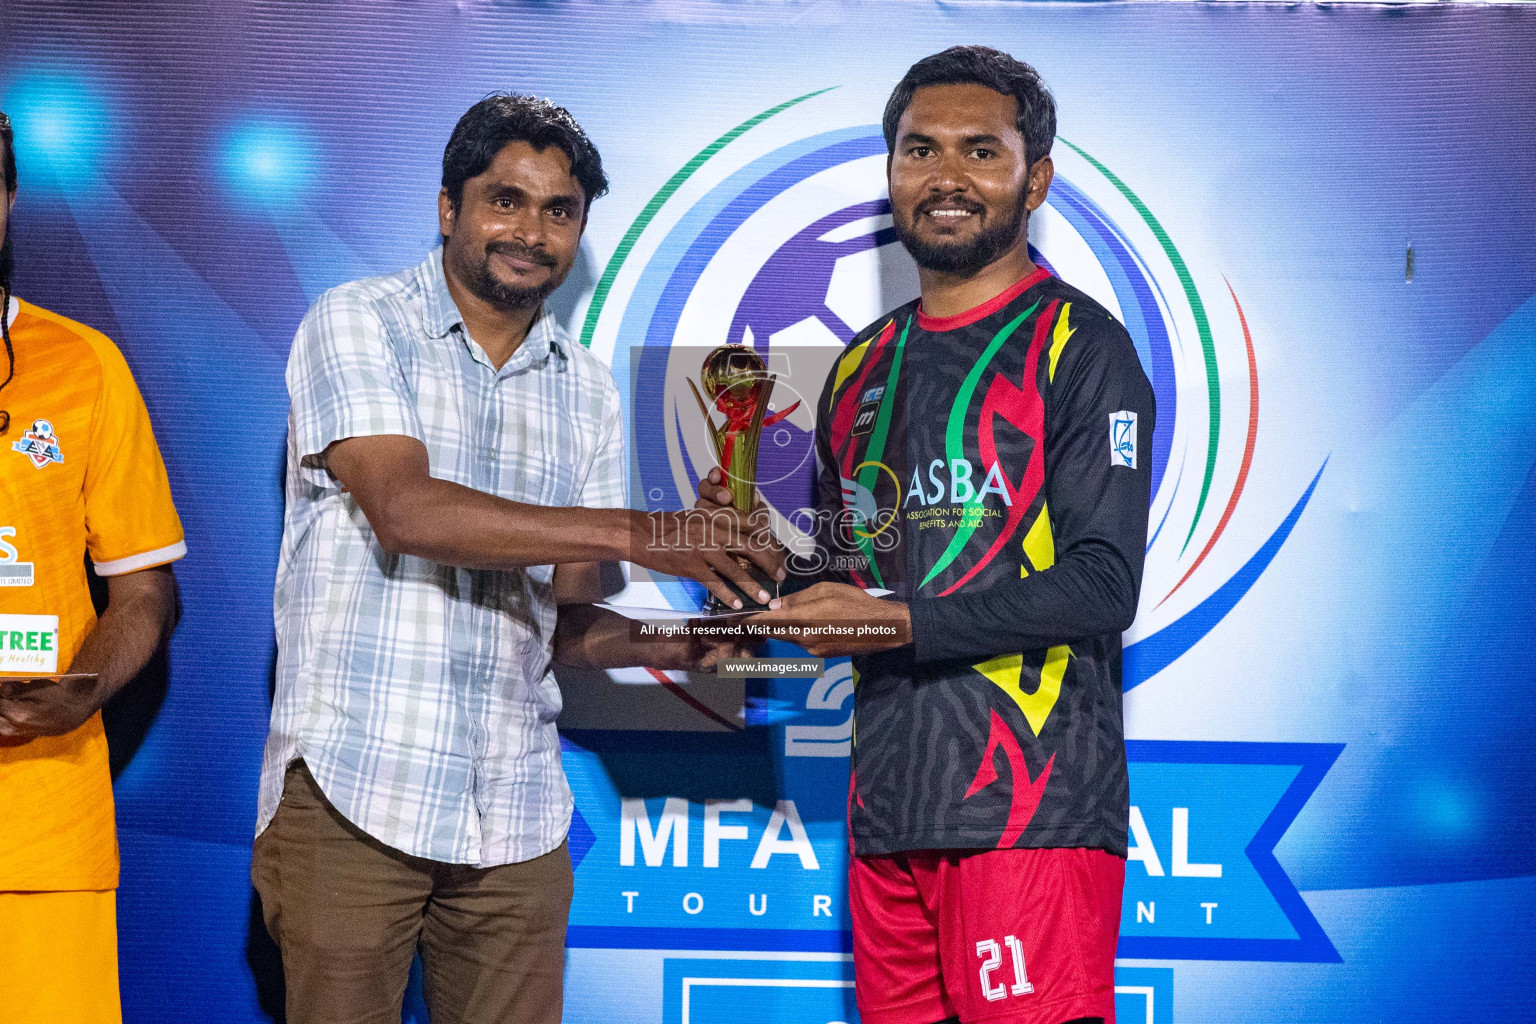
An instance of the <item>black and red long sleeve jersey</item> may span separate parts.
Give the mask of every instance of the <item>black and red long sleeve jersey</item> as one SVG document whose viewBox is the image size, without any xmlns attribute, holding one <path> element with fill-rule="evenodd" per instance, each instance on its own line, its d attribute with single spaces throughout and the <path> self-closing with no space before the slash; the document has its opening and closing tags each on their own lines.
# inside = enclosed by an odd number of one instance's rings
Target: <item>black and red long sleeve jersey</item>
<svg viewBox="0 0 1536 1024">
<path fill-rule="evenodd" d="M 936 848 L 1088 847 L 1126 854 L 1128 783 L 1121 708 L 1121 635 L 1135 615 L 1147 535 L 1154 396 L 1129 336 L 1102 306 L 1042 269 L 980 307 L 951 318 L 932 318 L 911 302 L 859 333 L 832 368 L 819 402 L 817 497 L 824 578 L 888 589 L 911 606 L 912 645 L 855 659 L 855 727 L 849 821 L 858 855 Z"/>
</svg>

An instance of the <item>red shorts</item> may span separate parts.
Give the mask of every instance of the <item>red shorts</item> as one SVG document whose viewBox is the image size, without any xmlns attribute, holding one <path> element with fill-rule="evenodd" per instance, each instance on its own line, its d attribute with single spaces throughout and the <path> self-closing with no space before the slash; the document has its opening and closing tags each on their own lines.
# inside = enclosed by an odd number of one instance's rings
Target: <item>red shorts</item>
<svg viewBox="0 0 1536 1024">
<path fill-rule="evenodd" d="M 1126 861 L 1109 853 L 1090 849 L 1010 849 L 989 851 L 912 851 L 892 856 L 851 857 L 849 882 L 857 1004 L 863 1024 L 931 1024 L 956 1015 L 966 1024 L 1007 1021 L 1011 1024 L 1058 1024 L 1088 1016 L 1114 1021 L 1114 970 Z"/>
</svg>

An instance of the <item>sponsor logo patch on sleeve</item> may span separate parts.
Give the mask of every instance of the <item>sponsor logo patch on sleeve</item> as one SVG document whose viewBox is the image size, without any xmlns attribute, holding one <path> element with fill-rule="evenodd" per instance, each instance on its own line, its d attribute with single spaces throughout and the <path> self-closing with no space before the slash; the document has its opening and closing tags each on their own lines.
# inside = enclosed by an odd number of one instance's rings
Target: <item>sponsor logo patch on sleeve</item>
<svg viewBox="0 0 1536 1024">
<path fill-rule="evenodd" d="M 1109 419 L 1110 460 L 1112 466 L 1121 466 L 1133 469 L 1137 469 L 1137 413 L 1133 411 L 1119 411 L 1110 414 Z"/>
</svg>

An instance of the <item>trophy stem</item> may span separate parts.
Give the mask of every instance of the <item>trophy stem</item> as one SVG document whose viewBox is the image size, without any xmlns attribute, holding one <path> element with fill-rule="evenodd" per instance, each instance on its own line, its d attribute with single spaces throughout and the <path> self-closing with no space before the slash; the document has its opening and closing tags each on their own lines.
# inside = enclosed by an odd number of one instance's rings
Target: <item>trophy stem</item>
<svg viewBox="0 0 1536 1024">
<path fill-rule="evenodd" d="M 726 467 L 727 477 L 727 487 L 732 497 L 732 502 L 735 507 L 749 513 L 756 505 L 757 490 L 754 481 L 749 474 L 755 466 L 746 462 L 748 458 L 754 464 L 756 452 L 732 451 L 731 466 Z M 750 446 L 742 443 L 739 448 L 744 449 Z"/>
</svg>

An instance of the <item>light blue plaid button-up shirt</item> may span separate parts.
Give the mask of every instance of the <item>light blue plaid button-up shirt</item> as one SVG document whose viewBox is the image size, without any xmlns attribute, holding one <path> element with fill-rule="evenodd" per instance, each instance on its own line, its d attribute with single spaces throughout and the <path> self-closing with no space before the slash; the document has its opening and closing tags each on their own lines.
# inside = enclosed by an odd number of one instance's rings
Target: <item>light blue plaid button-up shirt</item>
<svg viewBox="0 0 1536 1024">
<path fill-rule="evenodd" d="M 524 861 L 556 849 L 567 834 L 573 802 L 562 768 L 556 726 L 562 700 L 549 666 L 556 614 L 550 565 L 503 571 L 468 570 L 385 552 L 358 505 L 323 464 L 327 446 L 347 437 L 396 434 L 418 438 L 428 449 L 432 476 L 513 500 L 545 506 L 622 507 L 626 500 L 621 401 L 610 371 L 545 315 L 499 372 L 468 334 L 446 285 L 440 249 L 413 269 L 332 289 L 315 302 L 298 330 L 286 372 L 290 399 L 285 521 L 274 599 L 278 658 L 273 713 L 263 761 L 257 834 L 267 827 L 280 802 L 286 766 L 302 756 L 331 803 L 350 821 L 391 848 L 431 860 L 485 866 Z"/>
</svg>

